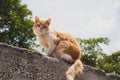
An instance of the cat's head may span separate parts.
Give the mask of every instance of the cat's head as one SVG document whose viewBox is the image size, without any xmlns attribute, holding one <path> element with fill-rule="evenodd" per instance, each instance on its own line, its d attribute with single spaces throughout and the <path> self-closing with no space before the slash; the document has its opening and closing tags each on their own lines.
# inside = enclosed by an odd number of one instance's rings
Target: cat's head
<svg viewBox="0 0 120 80">
<path fill-rule="evenodd" d="M 48 20 L 40 20 L 40 18 L 36 16 L 35 17 L 35 22 L 33 28 L 34 33 L 37 35 L 45 34 L 49 32 L 49 26 L 51 22 L 51 21 L 50 17 Z"/>
</svg>

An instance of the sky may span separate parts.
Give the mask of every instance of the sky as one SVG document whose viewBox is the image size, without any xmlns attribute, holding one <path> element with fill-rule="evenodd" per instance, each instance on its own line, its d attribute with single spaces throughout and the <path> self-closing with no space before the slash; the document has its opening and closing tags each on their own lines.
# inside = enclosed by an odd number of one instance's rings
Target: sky
<svg viewBox="0 0 120 80">
<path fill-rule="evenodd" d="M 49 18 L 53 19 L 52 20 L 50 27 L 59 31 L 70 34 L 75 37 L 78 37 L 82 39 L 95 38 L 104 37 L 108 37 L 110 40 L 110 42 L 108 46 L 102 46 L 105 53 L 110 54 L 115 51 L 120 50 L 120 0 L 33 0 L 22 0 L 22 4 L 26 4 L 28 9 L 32 11 L 33 17 L 33 21 L 35 16 L 41 17 L 39 18 L 45 20 L 46 20 Z"/>
</svg>

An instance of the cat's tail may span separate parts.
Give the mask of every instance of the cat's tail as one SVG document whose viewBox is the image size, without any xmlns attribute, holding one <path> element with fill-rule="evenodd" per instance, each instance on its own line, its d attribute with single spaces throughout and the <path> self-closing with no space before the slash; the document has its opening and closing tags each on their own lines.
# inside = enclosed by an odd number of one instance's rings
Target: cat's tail
<svg viewBox="0 0 120 80">
<path fill-rule="evenodd" d="M 67 80 L 74 80 L 74 77 L 80 75 L 82 73 L 83 69 L 83 65 L 81 61 L 80 60 L 76 60 L 73 65 L 72 64 L 68 70 L 67 69 L 66 76 Z"/>
</svg>

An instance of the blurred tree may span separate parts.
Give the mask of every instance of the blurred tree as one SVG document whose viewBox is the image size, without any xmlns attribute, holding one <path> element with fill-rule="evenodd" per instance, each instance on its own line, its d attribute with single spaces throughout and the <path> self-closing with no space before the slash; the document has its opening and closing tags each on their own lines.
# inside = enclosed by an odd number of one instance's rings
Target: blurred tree
<svg viewBox="0 0 120 80">
<path fill-rule="evenodd" d="M 120 74 L 120 51 L 116 51 L 118 52 L 115 52 L 110 55 L 104 55 L 102 59 L 101 57 L 98 61 L 98 65 L 99 64 L 98 68 L 104 69 L 106 72 L 111 73 L 109 72 L 114 72 L 118 74 Z"/>
<path fill-rule="evenodd" d="M 98 62 L 97 62 L 99 57 L 102 57 L 103 53 L 104 54 L 102 49 L 101 46 L 103 44 L 108 45 L 109 41 L 109 39 L 107 38 L 98 38 L 94 39 L 96 38 L 90 39 L 92 38 L 86 39 L 81 39 L 77 38 L 77 39 L 81 46 L 83 54 L 82 58 L 82 62 L 87 65 L 94 66 L 92 67 L 97 67 Z"/>
<path fill-rule="evenodd" d="M 32 39 L 34 36 L 32 31 L 33 21 L 31 19 L 32 12 L 31 11 L 27 9 L 26 5 L 24 5 L 20 4 L 20 0 L 1 0 L 0 3 L 0 42 L 3 42 L 8 44 L 17 46 L 27 48 L 31 45 L 29 44 L 32 43 Z"/>
</svg>

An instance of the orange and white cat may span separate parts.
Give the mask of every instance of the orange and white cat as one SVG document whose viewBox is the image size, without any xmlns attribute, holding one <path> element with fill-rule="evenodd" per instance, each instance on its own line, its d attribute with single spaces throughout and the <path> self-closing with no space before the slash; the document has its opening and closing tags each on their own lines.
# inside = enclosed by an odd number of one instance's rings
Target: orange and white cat
<svg viewBox="0 0 120 80">
<path fill-rule="evenodd" d="M 83 69 L 83 65 L 81 61 L 80 60 L 82 52 L 81 51 L 79 43 L 76 40 L 76 39 L 71 36 L 71 35 L 59 32 L 54 30 L 55 31 L 51 31 L 49 27 L 50 23 L 51 23 L 51 19 L 46 20 L 44 21 L 45 20 L 40 20 L 39 17 L 35 16 L 35 22 L 33 28 L 33 30 L 41 46 L 46 50 L 48 54 L 46 55 L 58 58 L 61 58 L 69 63 L 72 63 L 71 67 L 70 67 L 66 73 L 67 80 L 74 80 L 74 78 L 76 75 L 80 75 L 82 73 Z"/>
</svg>

